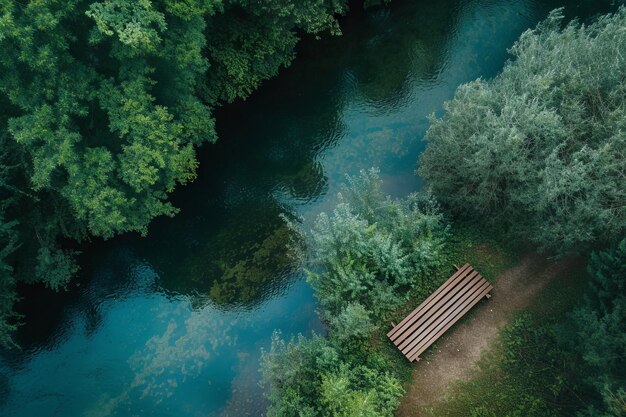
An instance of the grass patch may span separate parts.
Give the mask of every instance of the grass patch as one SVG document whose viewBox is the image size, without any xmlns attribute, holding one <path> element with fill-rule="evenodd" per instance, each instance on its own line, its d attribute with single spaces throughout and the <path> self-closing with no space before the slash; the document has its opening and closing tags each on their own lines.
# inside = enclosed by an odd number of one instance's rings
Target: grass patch
<svg viewBox="0 0 626 417">
<path fill-rule="evenodd" d="M 462 417 L 539 416 L 546 417 L 562 415 L 562 411 L 572 404 L 558 404 L 560 398 L 567 397 L 569 388 L 563 386 L 562 380 L 567 380 L 565 372 L 558 370 L 558 362 L 568 359 L 560 357 L 551 333 L 540 325 L 556 323 L 563 319 L 575 306 L 588 286 L 588 275 L 582 262 L 576 260 L 577 264 L 574 268 L 569 268 L 550 282 L 541 292 L 524 313 L 519 314 L 516 319 L 501 333 L 491 349 L 483 355 L 477 364 L 472 380 L 457 383 L 452 389 L 448 399 L 433 405 L 424 411 L 426 415 L 434 417 Z M 519 328 L 514 331 L 514 325 Z"/>
<path fill-rule="evenodd" d="M 493 349 L 483 355 L 477 365 L 478 371 L 474 378 L 468 381 L 456 385 L 451 392 L 451 399 L 434 405 L 424 410 L 425 415 L 435 417 L 466 417 L 469 409 L 470 410 L 486 406 L 491 410 L 498 408 L 498 394 L 510 397 L 502 390 L 512 385 L 510 384 L 503 384 L 503 373 L 499 364 L 504 360 L 504 351 L 501 340 L 498 340 Z"/>
<path fill-rule="evenodd" d="M 508 246 L 500 239 L 496 238 L 485 229 L 461 226 L 452 228 L 453 235 L 448 246 L 449 269 L 440 270 L 430 282 L 431 289 L 430 294 L 434 291 L 455 272 L 453 265 L 461 266 L 466 262 L 470 264 L 486 278 L 493 283 L 499 274 L 515 265 L 520 258 L 514 247 Z M 396 373 L 407 389 L 411 380 L 412 372 L 414 367 L 388 339 L 385 334 L 391 329 L 391 321 L 397 323 L 422 302 L 424 297 L 416 293 L 411 295 L 408 302 L 389 317 L 389 321 L 382 323 L 372 338 L 372 344 L 388 357 Z M 429 353 L 425 353 L 424 359 L 428 357 Z M 436 349 L 436 343 L 432 347 Z"/>
<path fill-rule="evenodd" d="M 499 274 L 512 267 L 519 261 L 523 248 L 519 245 L 512 244 L 511 241 L 502 236 L 498 235 L 487 229 L 479 226 L 463 224 L 458 224 L 453 227 L 453 236 L 450 247 L 450 255 L 451 262 L 459 266 L 466 262 L 470 264 L 484 277 L 493 283 Z"/>
</svg>

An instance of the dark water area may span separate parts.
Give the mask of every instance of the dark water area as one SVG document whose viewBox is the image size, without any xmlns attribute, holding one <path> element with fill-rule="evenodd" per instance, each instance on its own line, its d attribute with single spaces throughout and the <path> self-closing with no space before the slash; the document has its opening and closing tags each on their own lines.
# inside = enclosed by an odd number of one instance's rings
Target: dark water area
<svg viewBox="0 0 626 417">
<path fill-rule="evenodd" d="M 201 164 L 196 182 L 176 190 L 172 201 L 182 210 L 176 217 L 155 220 L 145 238 L 129 235 L 89 245 L 82 253 L 80 278 L 64 293 L 56 295 L 42 291 L 25 292 L 26 299 L 19 305 L 27 323 L 17 334 L 24 350 L 3 353 L 0 363 L 0 416 L 260 416 L 267 406 L 258 384 L 260 349 L 269 347 L 273 330 L 281 330 L 283 337 L 325 331 L 316 316 L 314 295 L 287 243 L 298 244 L 299 236 L 286 223 L 299 218 L 307 229 L 319 211 L 332 209 L 344 176 L 377 165 L 388 193 L 398 197 L 423 187 L 415 172 L 417 160 L 425 145 L 421 138 L 428 126 L 428 114 L 441 112 L 443 102 L 451 98 L 458 84 L 480 77 L 494 77 L 508 58 L 506 50 L 525 29 L 533 26 L 555 7 L 566 6 L 567 15 L 585 18 L 610 8 L 609 2 L 487 0 L 426 2 L 394 1 L 392 5 L 342 19 L 343 36 L 303 41 L 294 64 L 265 85 L 248 100 L 223 107 L 216 116 L 220 142 L 199 149 Z"/>
</svg>

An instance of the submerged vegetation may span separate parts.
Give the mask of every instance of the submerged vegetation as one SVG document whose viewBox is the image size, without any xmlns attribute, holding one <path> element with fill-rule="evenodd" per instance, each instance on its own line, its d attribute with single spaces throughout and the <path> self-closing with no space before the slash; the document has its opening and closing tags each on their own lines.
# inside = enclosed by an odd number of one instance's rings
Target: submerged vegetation
<svg viewBox="0 0 626 417">
<path fill-rule="evenodd" d="M 544 249 L 562 254 L 572 252 L 583 253 L 594 246 L 611 243 L 626 234 L 626 163 L 626 30 L 626 7 L 616 13 L 602 17 L 590 25 L 571 23 L 561 30 L 563 18 L 560 11 L 555 11 L 535 29 L 525 32 L 510 50 L 514 58 L 493 81 L 477 80 L 459 87 L 453 100 L 445 104 L 445 116 L 432 119 L 426 138 L 429 143 L 421 159 L 419 172 L 426 178 L 440 202 L 459 216 L 472 220 L 485 219 L 498 230 L 505 230 L 516 239 L 530 240 Z"/>
</svg>

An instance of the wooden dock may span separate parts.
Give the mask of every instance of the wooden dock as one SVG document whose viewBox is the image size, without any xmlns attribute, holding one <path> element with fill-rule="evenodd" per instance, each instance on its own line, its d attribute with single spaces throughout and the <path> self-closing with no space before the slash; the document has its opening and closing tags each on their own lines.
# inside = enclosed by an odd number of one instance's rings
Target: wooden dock
<svg viewBox="0 0 626 417">
<path fill-rule="evenodd" d="M 466 263 L 430 296 L 391 330 L 387 335 L 390 339 L 411 362 L 420 360 L 419 356 L 484 297 L 490 298 L 489 292 L 494 288 L 481 275 Z"/>
</svg>

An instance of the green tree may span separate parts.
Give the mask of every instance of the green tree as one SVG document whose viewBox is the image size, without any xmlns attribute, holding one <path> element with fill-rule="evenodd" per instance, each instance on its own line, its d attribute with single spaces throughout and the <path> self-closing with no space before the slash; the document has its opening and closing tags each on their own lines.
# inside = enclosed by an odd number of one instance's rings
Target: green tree
<svg viewBox="0 0 626 417">
<path fill-rule="evenodd" d="M 591 291 L 584 304 L 573 313 L 574 334 L 569 336 L 569 344 L 583 359 L 586 366 L 581 372 L 582 377 L 588 381 L 603 401 L 601 406 L 590 407 L 585 414 L 592 416 L 626 416 L 626 334 L 626 238 L 610 250 L 591 253 L 588 269 L 591 279 Z"/>
<path fill-rule="evenodd" d="M 6 198 L 5 223 L 13 225 L 21 242 L 11 246 L 17 251 L 6 262 L 16 281 L 42 282 L 53 289 L 63 287 L 78 269 L 73 252 L 58 246 L 62 239 L 82 241 L 91 236 L 107 238 L 126 231 L 146 234 L 151 220 L 159 216 L 173 216 L 178 210 L 168 201 L 168 193 L 195 178 L 197 163 L 195 150 L 198 145 L 216 140 L 213 109 L 225 102 L 245 97 L 294 58 L 294 47 L 301 34 L 339 33 L 335 15 L 346 12 L 346 0 L 318 0 L 314 1 L 274 0 L 261 3 L 244 0 L 137 0 L 25 1 L 0 0 L 0 155 L 11 163 L 0 192 Z"/>
<path fill-rule="evenodd" d="M 510 51 L 515 59 L 507 64 L 500 75 L 489 81 L 479 79 L 459 87 L 453 100 L 444 105 L 445 115 L 441 118 L 431 117 L 431 126 L 426 135 L 429 145 L 421 158 L 419 171 L 428 181 L 437 197 L 458 215 L 482 219 L 510 232 L 516 237 L 533 240 L 542 247 L 559 253 L 583 252 L 596 244 L 604 244 L 619 238 L 626 230 L 626 189 L 623 185 L 626 172 L 625 156 L 626 138 L 623 133 L 626 126 L 626 32 L 622 29 L 626 23 L 626 7 L 611 15 L 604 16 L 588 26 L 572 22 L 560 30 L 563 18 L 560 10 L 552 12 L 547 20 L 523 34 Z"/>
<path fill-rule="evenodd" d="M 313 228 L 311 240 L 312 256 L 311 267 L 316 272 L 309 272 L 308 279 L 312 285 L 321 304 L 324 318 L 328 320 L 341 315 L 351 303 L 358 303 L 378 319 L 383 313 L 388 312 L 406 300 L 411 289 L 423 292 L 429 288 L 430 278 L 444 263 L 443 248 L 448 235 L 448 229 L 436 205 L 428 195 L 412 195 L 402 200 L 393 200 L 384 196 L 380 188 L 381 184 L 376 170 L 362 171 L 358 178 L 349 178 L 349 183 L 338 196 L 339 203 L 330 217 L 327 213 L 320 214 Z"/>
<path fill-rule="evenodd" d="M 238 98 L 246 98 L 263 81 L 276 75 L 279 69 L 290 64 L 294 57 L 294 48 L 298 40 L 298 32 L 316 34 L 327 30 L 334 34 L 340 34 L 339 26 L 333 15 L 344 13 L 347 9 L 345 0 L 316 0 L 303 2 L 294 0 L 277 0 L 259 3 L 248 0 L 231 0 L 225 7 L 225 14 L 212 20 L 209 25 L 209 29 L 213 36 L 209 40 L 207 47 L 211 69 L 208 80 L 207 98 L 212 101 L 223 101 L 230 102 Z"/>
</svg>

